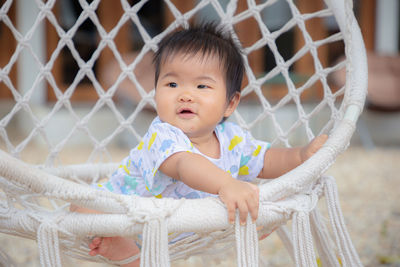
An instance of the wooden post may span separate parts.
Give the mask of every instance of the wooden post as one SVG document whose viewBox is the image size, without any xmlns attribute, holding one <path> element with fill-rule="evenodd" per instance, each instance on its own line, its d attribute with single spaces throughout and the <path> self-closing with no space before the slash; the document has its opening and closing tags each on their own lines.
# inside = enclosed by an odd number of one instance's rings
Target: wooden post
<svg viewBox="0 0 400 267">
<path fill-rule="evenodd" d="M 121 6 L 114 1 L 108 0 L 100 1 L 97 11 L 98 17 L 101 24 L 108 33 L 110 31 L 116 26 L 124 11 Z M 105 47 L 100 54 L 99 58 L 97 60 L 97 72 L 96 77 L 105 90 L 108 89 L 104 82 L 102 73 L 104 73 L 111 62 L 115 61 L 115 58 L 111 50 L 107 47 Z M 72 101 L 94 101 L 98 99 L 97 93 L 95 91 L 92 84 L 79 84 L 71 98 Z M 119 53 L 123 54 L 129 51 L 130 45 L 130 41 L 128 37 L 130 23 L 128 20 L 120 29 L 114 40 Z M 46 20 L 47 58 L 50 59 L 51 55 L 58 44 L 59 38 L 53 26 Z M 61 91 L 65 91 L 70 84 L 63 84 L 62 62 L 63 60 L 61 52 L 53 65 L 52 72 L 53 76 Z M 55 102 L 56 98 L 53 90 L 48 90 L 48 100 Z M 52 11 L 56 17 L 60 16 L 57 5 Z M 59 4 L 57 1 L 56 5 Z"/>
<path fill-rule="evenodd" d="M 314 18 L 311 20 L 306 22 L 306 30 L 311 36 L 312 40 L 319 40 L 325 38 L 327 35 L 327 31 L 324 26 L 323 19 L 321 18 Z M 303 74 L 312 74 L 314 71 L 314 61 L 311 55 L 308 54 L 302 58 L 295 63 L 295 68 L 296 72 Z M 323 9 L 323 1 L 318 1 L 298 0 L 297 3 L 298 10 L 302 13 L 310 13 Z M 305 45 L 303 34 L 299 29 L 296 29 L 295 34 L 295 51 L 299 50 Z M 318 55 L 320 62 L 324 65 L 326 64 L 328 58 L 327 56 L 328 52 L 326 44 L 325 46 L 318 48 Z"/>
<path fill-rule="evenodd" d="M 47 61 L 49 61 L 53 53 L 56 48 L 59 41 L 59 37 L 53 25 L 46 19 L 46 46 Z M 62 74 L 62 55 L 61 51 L 57 58 L 54 62 L 52 67 L 51 72 L 55 81 L 61 90 L 64 91 L 65 87 L 63 83 Z M 47 82 L 47 101 L 56 101 L 56 96 L 53 89 L 48 89 L 52 86 Z M 55 6 L 52 11 L 55 17 L 59 17 L 58 6 L 56 6 L 60 3 L 55 3 Z"/>
<path fill-rule="evenodd" d="M 195 1 L 193 0 L 175 0 L 177 1 L 173 1 L 173 3 L 176 7 L 182 14 L 192 9 L 195 5 Z M 170 8 L 163 1 L 164 9 L 164 28 L 168 27 L 174 20 L 175 22 L 175 18 L 174 16 L 170 10 Z"/>
<path fill-rule="evenodd" d="M 121 6 L 114 1 L 110 0 L 101 1 L 98 8 L 98 15 L 102 25 L 107 32 L 111 31 L 117 24 L 121 18 L 124 12 Z M 129 19 L 119 30 L 119 31 L 114 39 L 115 44 L 120 54 L 123 55 L 129 52 L 131 43 L 128 36 L 129 36 L 131 28 Z M 98 73 L 105 73 L 107 70 L 107 66 L 110 66 L 112 62 L 116 61 L 113 52 L 107 47 L 105 47 L 102 52 L 98 60 Z M 98 78 L 103 87 L 105 84 L 103 79 L 103 75 L 99 75 Z"/>
<path fill-rule="evenodd" d="M 360 1 L 360 14 L 359 21 L 365 45 L 367 51 L 373 51 L 375 47 L 375 37 L 376 7 L 376 0 L 362 0 L 364 1 Z"/>
<path fill-rule="evenodd" d="M 310 35 L 313 40 L 321 40 L 327 36 L 327 31 L 324 25 L 322 18 L 314 18 L 309 21 L 305 21 L 307 31 Z M 299 74 L 306 75 L 311 75 L 315 72 L 314 65 L 314 58 L 308 53 L 296 62 L 295 61 L 294 68 L 295 72 Z M 301 13 L 310 13 L 315 12 L 323 8 L 323 1 L 297 0 L 297 7 Z M 315 98 L 315 96 L 322 98 L 322 84 L 318 83 L 313 86 L 313 90 L 308 90 L 302 94 L 302 98 Z M 328 45 L 324 45 L 318 48 L 318 56 L 319 60 L 323 66 L 327 66 L 328 60 Z M 303 34 L 298 28 L 295 31 L 295 42 L 294 46 L 296 52 L 302 48 L 305 44 Z"/>
<path fill-rule="evenodd" d="M 251 46 L 261 38 L 261 33 L 257 22 L 254 18 L 250 18 L 243 21 L 235 25 L 235 29 L 242 44 L 244 48 L 245 47 Z M 256 75 L 264 72 L 264 51 L 261 49 L 257 49 L 259 50 L 254 51 L 250 54 L 248 56 L 249 63 L 251 68 Z M 240 13 L 248 9 L 247 2 L 246 0 L 239 0 L 237 6 L 237 13 Z"/>
<path fill-rule="evenodd" d="M 15 38 L 12 33 L 10 29 L 3 23 L 5 22 L 0 22 L 0 68 L 4 68 L 9 62 L 12 55 L 15 51 L 17 46 Z M 11 91 L 5 83 L 4 81 L 0 81 L 0 99 L 9 99 L 13 97 Z M 15 62 L 9 73 L 9 77 L 14 87 L 18 88 L 16 72 L 17 68 L 17 62 Z M 13 2 L 7 14 L 10 19 L 15 26 L 16 24 L 16 2 Z M 1 1 L 2 4 L 5 1 Z"/>
</svg>

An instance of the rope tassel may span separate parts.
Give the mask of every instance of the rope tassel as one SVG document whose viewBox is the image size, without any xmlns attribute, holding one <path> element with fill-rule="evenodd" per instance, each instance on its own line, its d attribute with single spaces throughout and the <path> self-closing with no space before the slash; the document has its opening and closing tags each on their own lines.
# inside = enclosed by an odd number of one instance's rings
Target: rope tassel
<svg viewBox="0 0 400 267">
<path fill-rule="evenodd" d="M 237 258 L 238 267 L 258 267 L 259 262 L 258 255 L 259 257 L 258 239 L 256 227 L 256 224 L 252 222 L 252 221 L 249 215 L 247 219 L 247 223 L 245 226 L 241 226 L 239 220 L 239 216 L 236 216 L 235 231 L 236 242 Z"/>
<path fill-rule="evenodd" d="M 60 267 L 62 266 L 61 262 L 61 258 L 59 249 L 59 245 L 58 232 L 56 228 L 51 225 L 47 223 L 42 223 L 38 229 L 37 237 L 40 259 L 41 266 L 48 267 Z"/>
<path fill-rule="evenodd" d="M 331 222 L 332 227 L 336 241 L 343 267 L 350 266 L 363 266 L 355 249 L 352 243 L 346 227 L 344 221 L 343 215 L 340 208 L 339 203 L 339 199 L 336 184 L 333 177 L 327 177 L 325 184 L 325 194 L 328 210 L 329 215 Z"/>
<path fill-rule="evenodd" d="M 143 235 L 143 243 L 141 254 L 141 267 L 169 267 L 170 263 L 168 247 L 168 233 L 166 225 L 165 220 L 159 218 L 148 221 L 144 224 Z"/>
<path fill-rule="evenodd" d="M 322 266 L 340 267 L 341 266 L 336 255 L 334 250 L 335 246 L 329 235 L 328 231 L 323 220 L 322 216 L 317 209 L 316 209 L 311 212 L 311 227 L 318 251 L 318 254 L 321 261 Z"/>
<path fill-rule="evenodd" d="M 310 267 L 312 266 L 317 267 L 317 262 L 315 256 L 309 219 L 309 213 L 304 211 L 299 211 L 294 213 L 293 226 L 293 236 L 294 250 L 296 266 Z"/>
</svg>

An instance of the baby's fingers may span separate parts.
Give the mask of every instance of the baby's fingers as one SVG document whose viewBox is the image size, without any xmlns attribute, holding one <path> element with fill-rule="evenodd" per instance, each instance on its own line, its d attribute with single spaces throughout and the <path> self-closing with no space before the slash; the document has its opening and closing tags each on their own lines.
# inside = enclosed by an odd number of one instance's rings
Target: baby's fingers
<svg viewBox="0 0 400 267">
<path fill-rule="evenodd" d="M 250 184 L 249 185 L 253 191 L 253 192 L 250 199 L 248 199 L 247 203 L 249 208 L 250 214 L 252 218 L 253 222 L 254 222 L 257 220 L 259 208 L 259 187 L 253 184 L 248 183 Z"/>
<path fill-rule="evenodd" d="M 226 205 L 228 213 L 228 221 L 230 224 L 234 224 L 235 216 L 235 212 L 236 208 L 235 204 L 231 203 L 227 203 Z"/>
<path fill-rule="evenodd" d="M 315 153 L 317 151 L 324 145 L 328 138 L 328 135 L 324 134 L 321 135 L 316 137 L 311 143 L 311 152 Z"/>
<path fill-rule="evenodd" d="M 245 226 L 247 218 L 249 212 L 249 208 L 248 207 L 247 202 L 239 202 L 238 205 L 239 212 L 240 224 Z"/>
<path fill-rule="evenodd" d="M 250 214 L 253 221 L 254 222 L 256 221 L 258 217 L 259 205 L 258 198 L 255 200 L 254 198 L 247 202 Z"/>
</svg>

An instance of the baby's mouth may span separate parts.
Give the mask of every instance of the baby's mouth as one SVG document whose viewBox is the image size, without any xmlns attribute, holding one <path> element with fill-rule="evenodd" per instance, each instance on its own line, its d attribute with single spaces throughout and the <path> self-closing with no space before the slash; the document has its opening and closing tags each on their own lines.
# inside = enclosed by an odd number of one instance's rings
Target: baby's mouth
<svg viewBox="0 0 400 267">
<path fill-rule="evenodd" d="M 194 111 L 190 108 L 185 107 L 185 108 L 183 107 L 178 110 L 178 114 L 194 114 Z"/>
<path fill-rule="evenodd" d="M 189 108 L 183 108 L 179 110 L 178 111 L 178 115 L 183 118 L 190 118 L 194 116 L 195 114 L 195 112 Z"/>
<path fill-rule="evenodd" d="M 180 114 L 192 114 L 193 112 L 191 110 L 187 109 L 184 109 L 180 111 Z"/>
</svg>

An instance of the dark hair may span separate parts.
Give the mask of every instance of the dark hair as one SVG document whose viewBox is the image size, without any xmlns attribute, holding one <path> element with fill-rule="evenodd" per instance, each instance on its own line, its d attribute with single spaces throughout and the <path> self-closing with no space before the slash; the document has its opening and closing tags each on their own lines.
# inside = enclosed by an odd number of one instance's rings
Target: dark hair
<svg viewBox="0 0 400 267">
<path fill-rule="evenodd" d="M 177 53 L 192 54 L 200 53 L 204 56 L 218 56 L 225 73 L 225 78 L 227 94 L 227 99 L 231 100 L 235 93 L 241 91 L 241 86 L 244 70 L 244 65 L 241 50 L 234 40 L 232 38 L 229 32 L 225 31 L 223 26 L 218 25 L 215 22 L 203 23 L 193 26 L 188 29 L 179 30 L 168 35 L 160 41 L 158 51 L 155 53 L 153 61 L 155 65 L 155 86 L 157 82 L 160 72 L 161 65 L 168 57 Z"/>
</svg>

